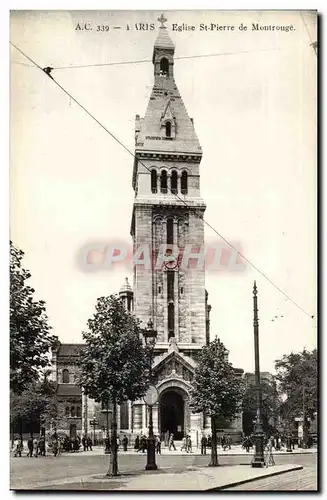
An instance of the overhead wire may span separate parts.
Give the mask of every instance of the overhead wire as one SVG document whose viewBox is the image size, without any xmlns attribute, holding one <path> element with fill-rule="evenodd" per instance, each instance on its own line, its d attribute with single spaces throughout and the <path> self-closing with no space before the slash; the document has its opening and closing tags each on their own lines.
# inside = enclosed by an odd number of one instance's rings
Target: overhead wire
<svg viewBox="0 0 327 500">
<path fill-rule="evenodd" d="M 58 82 L 53 77 L 50 73 L 54 68 L 48 67 L 44 69 L 18 47 L 14 43 L 10 42 L 12 46 L 50 78 L 57 86 L 104 130 L 127 152 L 151 173 L 151 170 L 139 159 L 136 156 L 130 149 L 103 124 L 74 97 Z M 309 313 L 299 304 L 277 285 L 262 271 L 235 247 L 216 229 L 193 209 L 177 194 L 171 191 L 171 189 L 167 188 L 176 198 L 195 213 L 197 217 L 201 218 L 206 226 L 212 230 L 231 248 L 236 251 L 239 256 L 245 261 L 263 277 L 289 301 L 306 315 L 312 319 L 315 317 Z"/>
</svg>

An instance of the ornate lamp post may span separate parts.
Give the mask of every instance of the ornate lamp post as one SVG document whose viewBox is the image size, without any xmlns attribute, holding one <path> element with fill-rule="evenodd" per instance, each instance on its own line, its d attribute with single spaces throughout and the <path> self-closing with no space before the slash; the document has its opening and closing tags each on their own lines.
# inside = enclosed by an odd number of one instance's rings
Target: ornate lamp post
<svg viewBox="0 0 327 500">
<path fill-rule="evenodd" d="M 147 441 L 147 462 L 145 470 L 156 470 L 157 468 L 155 457 L 155 438 L 153 432 L 153 414 L 152 410 L 153 406 L 157 402 L 158 398 L 158 393 L 156 388 L 154 385 L 150 385 L 148 390 L 145 396 L 144 395 L 144 400 L 147 405 L 149 409 L 149 433 Z M 157 335 L 157 331 L 153 329 L 153 323 L 150 318 L 147 325 L 147 329 L 143 329 L 143 334 L 145 341 L 146 345 L 151 347 L 150 353 L 149 364 L 149 370 L 150 382 L 152 377 L 153 349 Z"/>
<path fill-rule="evenodd" d="M 258 319 L 257 296 L 257 292 L 256 281 L 254 281 L 253 294 L 254 318 L 253 327 L 254 325 L 254 343 L 255 365 L 255 382 L 256 386 L 257 416 L 254 428 L 255 454 L 251 463 L 252 467 L 260 468 L 264 466 L 264 449 L 263 442 L 264 436 L 262 420 L 262 391 L 260 379 L 259 350 L 259 323 Z"/>
</svg>

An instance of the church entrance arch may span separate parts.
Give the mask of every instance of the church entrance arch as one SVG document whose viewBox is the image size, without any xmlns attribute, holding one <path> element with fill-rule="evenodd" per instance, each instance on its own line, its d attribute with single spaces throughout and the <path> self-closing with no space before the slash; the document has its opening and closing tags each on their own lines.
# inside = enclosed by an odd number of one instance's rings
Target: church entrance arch
<svg viewBox="0 0 327 500">
<path fill-rule="evenodd" d="M 160 395 L 159 405 L 160 403 L 160 429 L 161 435 L 166 433 L 168 430 L 171 435 L 173 432 L 175 440 L 180 440 L 183 438 L 185 430 L 185 404 L 183 396 L 181 392 L 173 388 L 169 388 Z"/>
</svg>

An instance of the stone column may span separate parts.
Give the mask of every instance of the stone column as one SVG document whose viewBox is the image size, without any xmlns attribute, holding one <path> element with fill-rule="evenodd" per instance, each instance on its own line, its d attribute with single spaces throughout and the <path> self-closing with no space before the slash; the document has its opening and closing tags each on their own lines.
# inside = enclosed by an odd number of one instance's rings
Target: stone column
<svg viewBox="0 0 327 500">
<path fill-rule="evenodd" d="M 158 403 L 153 406 L 153 431 L 155 435 L 158 435 L 159 433 L 159 407 Z"/>
<path fill-rule="evenodd" d="M 131 401 L 128 401 L 128 430 L 131 434 L 132 430 L 132 405 Z"/>
<path fill-rule="evenodd" d="M 134 432 L 139 433 L 141 432 L 142 426 L 142 405 L 140 404 L 135 404 L 133 405 L 134 417 Z"/>
<path fill-rule="evenodd" d="M 191 413 L 190 420 L 191 420 L 191 424 L 190 433 L 192 441 L 192 445 L 193 449 L 196 449 L 200 444 L 202 434 L 201 425 L 201 420 L 202 416 L 201 413 L 194 413 L 196 414 Z"/>
</svg>

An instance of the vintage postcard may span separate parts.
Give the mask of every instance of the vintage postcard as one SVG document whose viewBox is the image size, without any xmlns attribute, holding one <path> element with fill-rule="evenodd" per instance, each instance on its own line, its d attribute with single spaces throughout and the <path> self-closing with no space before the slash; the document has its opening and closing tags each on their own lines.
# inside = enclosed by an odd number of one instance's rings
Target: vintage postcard
<svg viewBox="0 0 327 500">
<path fill-rule="evenodd" d="M 317 491 L 318 426 L 317 361 L 317 87 L 318 42 L 317 11 L 220 11 L 216 10 L 124 11 L 12 10 L 10 17 L 10 428 L 10 486 L 11 490 L 228 491 Z"/>
</svg>

